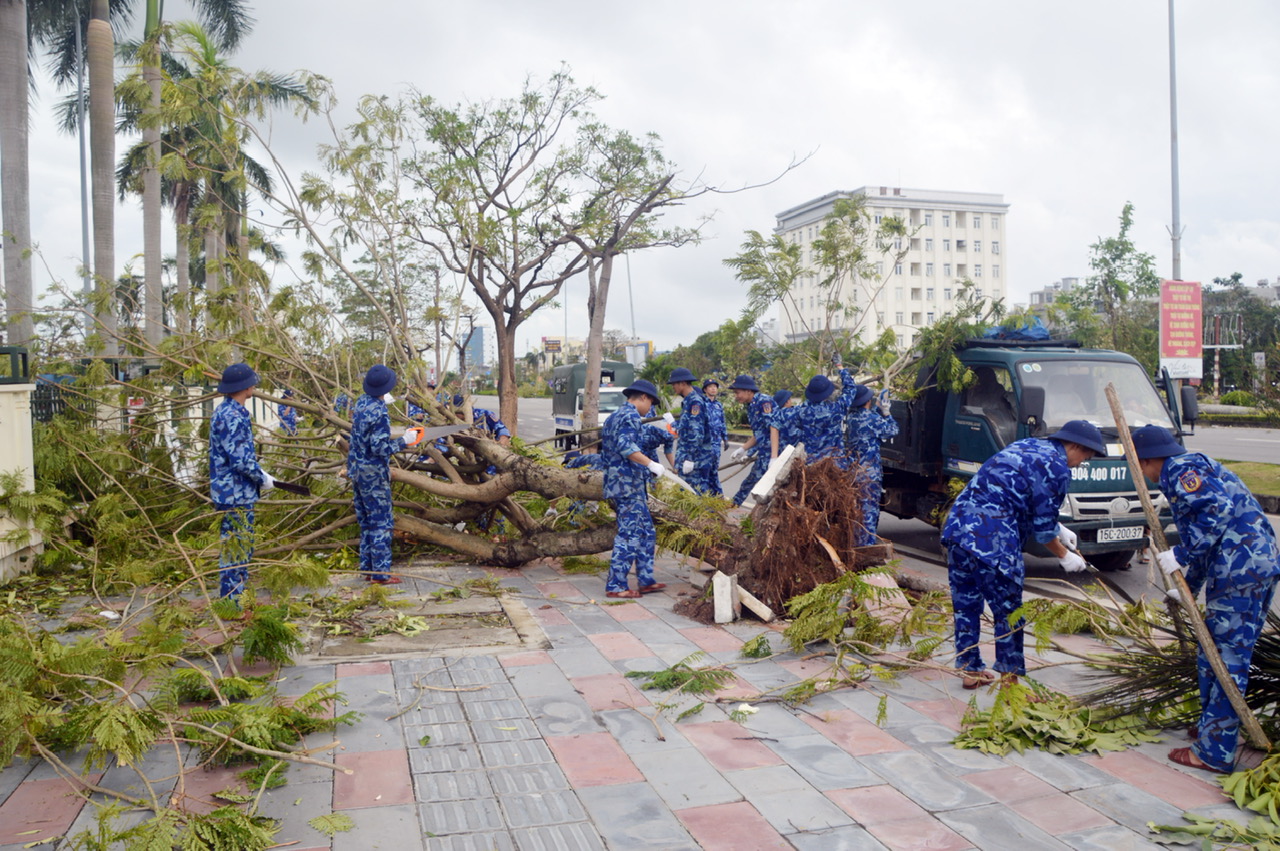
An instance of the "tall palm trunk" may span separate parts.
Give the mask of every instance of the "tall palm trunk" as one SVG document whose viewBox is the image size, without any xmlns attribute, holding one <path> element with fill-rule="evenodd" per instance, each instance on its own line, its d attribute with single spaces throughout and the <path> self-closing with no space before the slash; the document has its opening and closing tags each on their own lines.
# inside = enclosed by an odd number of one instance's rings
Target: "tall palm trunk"
<svg viewBox="0 0 1280 851">
<path fill-rule="evenodd" d="M 3 230 L 3 264 L 8 331 L 7 342 L 26 346 L 34 336 L 32 309 L 32 272 L 28 251 L 31 244 L 28 157 L 27 14 L 25 0 L 0 0 L 0 116 L 4 117 L 0 140 L 0 216 Z"/>
<path fill-rule="evenodd" d="M 118 353 L 117 324 L 114 285 L 115 280 L 114 261 L 115 143 L 114 76 L 114 41 L 109 18 L 110 0 L 91 0 L 87 39 L 87 60 L 90 88 L 90 129 L 93 221 L 94 227 L 94 273 L 99 304 L 97 314 L 99 329 L 104 336 L 108 356 Z"/>
<path fill-rule="evenodd" d="M 191 322 L 190 252 L 191 228 L 177 219 L 175 215 L 177 233 L 175 257 L 176 265 L 177 288 L 175 301 L 176 305 L 173 314 L 176 333 L 187 333 L 192 330 Z"/>
<path fill-rule="evenodd" d="M 144 301 L 145 338 L 150 347 L 158 346 L 163 337 L 163 304 L 161 240 L 162 218 L 161 180 L 158 168 L 161 151 L 161 131 L 157 120 L 161 105 L 161 74 L 159 62 L 159 0 L 147 0 L 145 38 L 146 46 L 143 52 L 143 77 L 150 90 L 150 103 L 143 123 L 143 140 L 148 150 L 143 172 Z"/>
</svg>

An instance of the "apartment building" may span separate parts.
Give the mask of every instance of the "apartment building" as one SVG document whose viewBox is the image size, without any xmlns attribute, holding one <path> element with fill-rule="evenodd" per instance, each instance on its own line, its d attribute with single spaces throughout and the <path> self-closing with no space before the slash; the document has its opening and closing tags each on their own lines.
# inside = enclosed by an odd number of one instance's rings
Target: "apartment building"
<svg viewBox="0 0 1280 851">
<path fill-rule="evenodd" d="M 873 340 L 887 328 L 893 330 L 901 347 L 911 344 L 916 332 L 952 310 L 962 282 L 972 281 L 984 298 L 998 298 L 1007 294 L 1007 257 L 1006 218 L 1009 206 L 1000 194 L 869 186 L 853 190 L 830 193 L 778 213 L 775 233 L 802 247 L 802 258 L 808 270 L 790 297 L 779 304 L 778 338 L 791 341 L 804 339 L 825 329 L 853 329 L 864 340 Z M 862 196 L 873 226 L 889 215 L 905 221 L 907 234 L 871 257 L 874 271 L 866 276 L 842 282 L 838 291 L 818 285 L 826 275 L 818 266 L 812 244 L 837 199 Z M 850 310 L 835 309 L 837 303 Z"/>
</svg>

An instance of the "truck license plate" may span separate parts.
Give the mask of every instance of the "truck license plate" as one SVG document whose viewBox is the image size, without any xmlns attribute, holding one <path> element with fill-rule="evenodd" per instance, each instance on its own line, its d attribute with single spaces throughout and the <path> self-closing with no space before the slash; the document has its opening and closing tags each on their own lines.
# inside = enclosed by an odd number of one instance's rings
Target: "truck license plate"
<svg viewBox="0 0 1280 851">
<path fill-rule="evenodd" d="M 1097 535 L 1097 542 L 1102 543 L 1119 541 L 1136 540 L 1144 536 L 1145 527 L 1139 526 L 1131 527 L 1105 528 L 1099 529 Z"/>
</svg>

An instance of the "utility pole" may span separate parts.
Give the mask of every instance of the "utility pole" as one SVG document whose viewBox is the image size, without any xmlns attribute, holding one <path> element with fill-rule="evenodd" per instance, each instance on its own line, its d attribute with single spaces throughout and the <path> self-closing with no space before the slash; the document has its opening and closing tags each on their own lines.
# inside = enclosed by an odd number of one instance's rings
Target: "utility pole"
<svg viewBox="0 0 1280 851">
<path fill-rule="evenodd" d="M 1169 56 L 1170 110 L 1172 212 L 1172 225 L 1170 229 L 1172 244 L 1172 280 L 1182 280 L 1180 243 L 1183 229 L 1180 218 L 1180 200 L 1176 70 L 1175 26 L 1174 21 L 1174 0 L 1168 0 Z"/>
</svg>

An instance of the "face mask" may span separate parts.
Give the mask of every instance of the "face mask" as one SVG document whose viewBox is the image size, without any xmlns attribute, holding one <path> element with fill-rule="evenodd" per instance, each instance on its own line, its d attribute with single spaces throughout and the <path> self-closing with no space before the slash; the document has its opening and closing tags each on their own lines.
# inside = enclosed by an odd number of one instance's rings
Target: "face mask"
<svg viewBox="0 0 1280 851">
<path fill-rule="evenodd" d="M 395 397 L 391 393 L 387 393 L 382 397 L 383 401 L 387 404 L 393 404 L 395 401 Z"/>
</svg>

